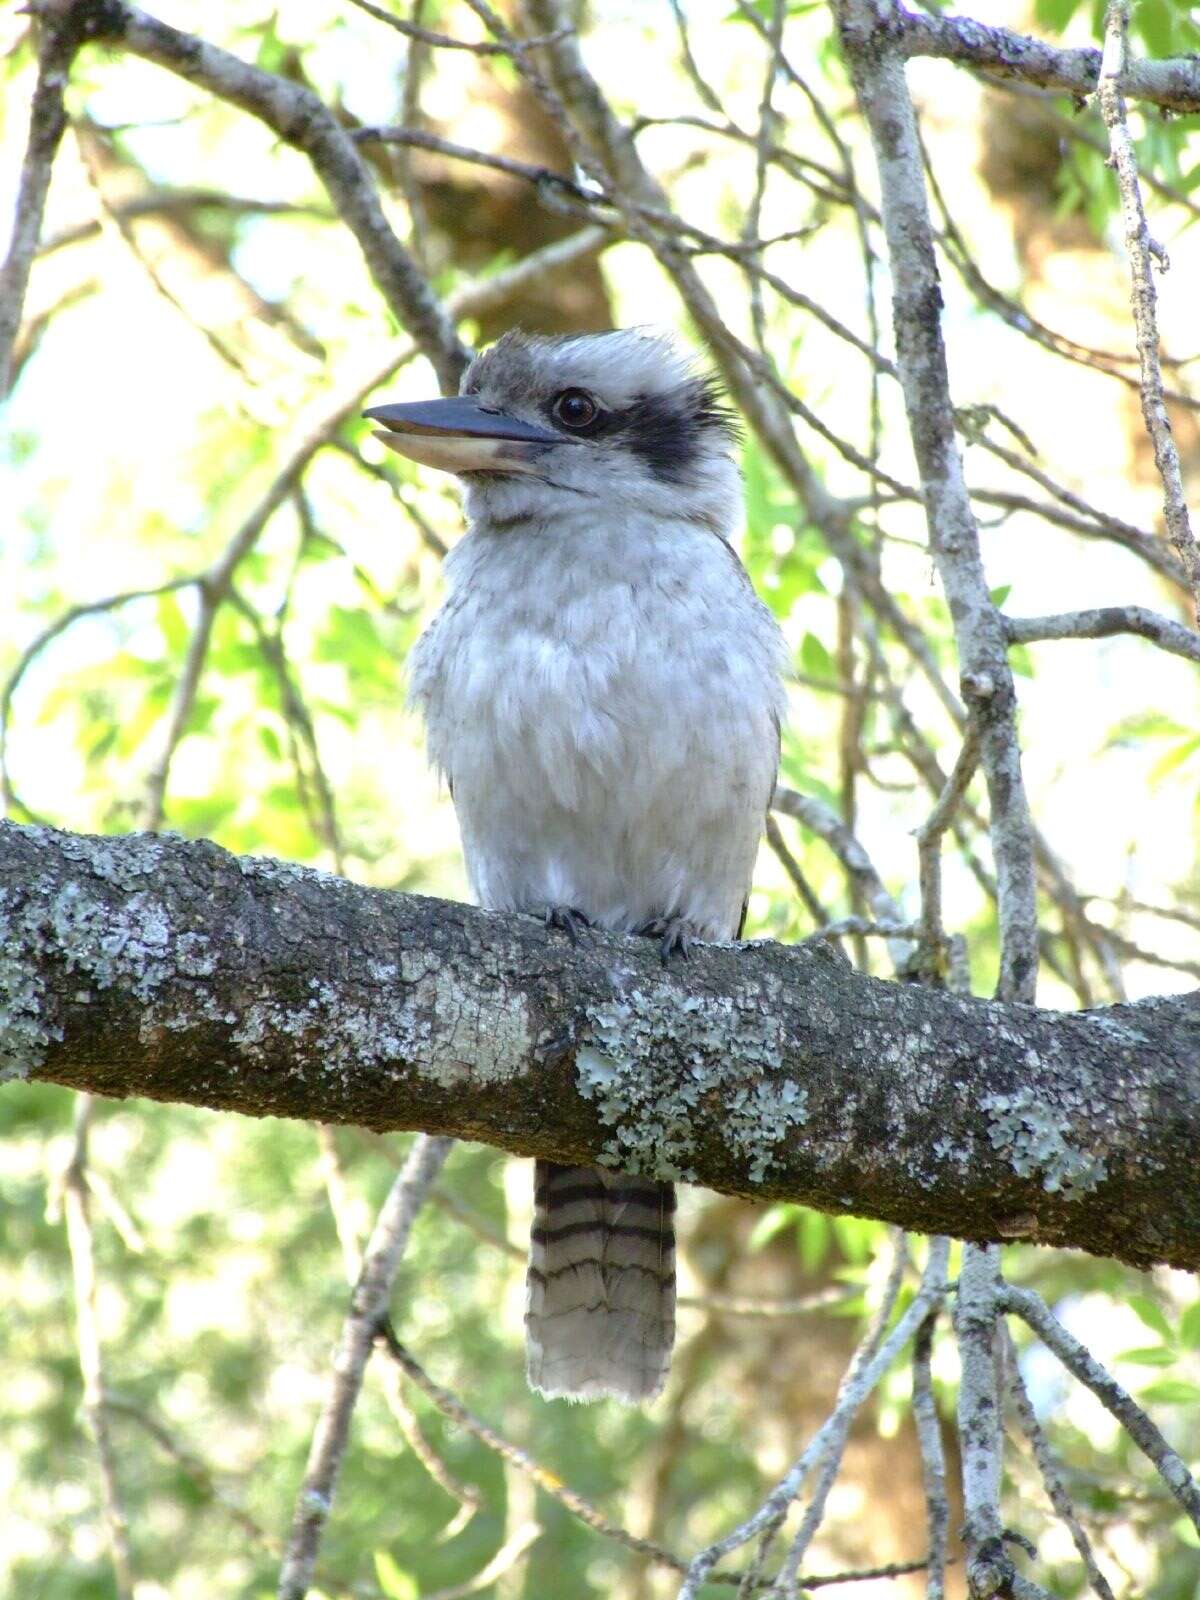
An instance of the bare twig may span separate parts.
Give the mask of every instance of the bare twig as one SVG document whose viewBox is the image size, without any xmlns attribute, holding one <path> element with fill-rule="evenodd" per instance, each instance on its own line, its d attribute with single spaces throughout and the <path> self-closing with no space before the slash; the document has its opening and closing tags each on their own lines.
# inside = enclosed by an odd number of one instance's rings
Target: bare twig
<svg viewBox="0 0 1200 1600">
<path fill-rule="evenodd" d="M 1165 249 L 1150 235 L 1139 186 L 1136 154 L 1126 119 L 1123 92 L 1131 76 L 1128 59 L 1129 0 L 1110 0 L 1106 12 L 1104 53 L 1099 78 L 1099 98 L 1109 138 L 1111 161 L 1117 175 L 1131 275 L 1131 301 L 1140 365 L 1142 412 L 1162 484 L 1167 531 L 1188 576 L 1196 606 L 1200 609 L 1200 550 L 1190 524 L 1178 456 L 1165 401 L 1160 363 L 1153 261 L 1165 269 L 1168 264 Z"/>
<path fill-rule="evenodd" d="M 391 1358 L 444 1416 L 464 1429 L 514 1469 L 529 1477 L 541 1490 L 594 1532 L 660 1565 L 682 1573 L 689 1571 L 689 1564 L 674 1553 L 606 1518 L 593 1503 L 560 1481 L 559 1477 L 471 1412 L 460 1400 L 429 1376 L 385 1320 L 377 1332 Z M 868 1579 L 891 1577 L 922 1569 L 923 1560 L 854 1572 L 804 1575 L 802 1583 L 806 1589 Z M 737 1586 L 742 1582 L 743 1574 L 731 1573 L 715 1575 L 710 1581 Z M 763 1580 L 761 1587 L 769 1588 L 771 1580 Z"/>
<path fill-rule="evenodd" d="M 765 826 L 765 836 L 770 847 L 776 856 L 813 921 L 824 930 L 831 920 L 790 849 L 772 813 L 768 810 Z"/>
<path fill-rule="evenodd" d="M 349 0 L 356 8 L 417 43 L 436 48 L 455 49 L 482 56 L 511 55 L 516 48 L 530 48 L 552 42 L 553 38 L 540 39 L 534 38 L 521 41 L 519 45 L 504 42 L 463 40 L 434 31 L 401 18 L 371 3 L 371 0 Z"/>
<path fill-rule="evenodd" d="M 96 1270 L 87 1181 L 88 1141 L 94 1105 L 91 1095 L 81 1094 L 75 1100 L 75 1141 L 72 1155 L 64 1177 L 63 1202 L 74 1281 L 79 1359 L 83 1385 L 83 1409 L 96 1446 L 100 1474 L 105 1522 L 118 1600 L 132 1600 L 134 1589 L 127 1520 L 122 1500 L 107 1414 L 103 1356 L 98 1320 Z"/>
<path fill-rule="evenodd" d="M 979 723 L 973 714 L 968 722 L 954 767 L 934 807 L 917 831 L 922 916 L 921 921 L 921 940 L 923 957 L 933 973 L 939 971 L 946 938 L 941 912 L 941 848 L 943 836 L 952 823 L 978 765 L 980 753 Z"/>
<path fill-rule="evenodd" d="M 1080 1383 L 1092 1391 L 1158 1471 L 1161 1478 L 1199 1532 L 1200 1528 L 1200 1487 L 1177 1452 L 1170 1447 L 1154 1423 L 1128 1393 L 1071 1333 L 1057 1320 L 1045 1302 L 1035 1291 L 1006 1284 L 999 1291 L 998 1302 L 1001 1310 L 1021 1317 Z"/>
<path fill-rule="evenodd" d="M 914 1340 L 912 1410 L 921 1455 L 922 1475 L 927 1510 L 929 1555 L 926 1583 L 926 1600 L 944 1600 L 948 1525 L 950 1513 L 946 1487 L 946 1469 L 940 1422 L 932 1388 L 931 1365 L 932 1342 L 938 1314 L 935 1310 L 925 1319 Z"/>
<path fill-rule="evenodd" d="M 1011 643 L 1025 643 L 1048 640 L 1105 638 L 1124 633 L 1134 634 L 1150 640 L 1165 650 L 1188 660 L 1200 662 L 1200 634 L 1171 619 L 1137 605 L 1104 607 L 1043 617 L 1004 618 L 1005 633 Z"/>
<path fill-rule="evenodd" d="M 754 1540 L 783 1519 L 816 1463 L 822 1460 L 829 1440 L 837 1435 L 847 1412 L 856 1413 L 927 1317 L 942 1301 L 946 1292 L 945 1274 L 948 1246 L 945 1240 L 935 1239 L 931 1243 L 929 1261 L 918 1293 L 898 1323 L 871 1359 L 856 1369 L 854 1380 L 843 1385 L 835 1407 L 808 1446 L 752 1516 L 696 1556 L 689 1565 L 678 1600 L 695 1600 L 705 1583 L 712 1581 L 713 1568 L 724 1556 Z M 811 1579 L 800 1578 L 800 1587 L 812 1587 Z"/>
<path fill-rule="evenodd" d="M 333 214 L 329 209 L 297 201 L 271 200 L 229 194 L 224 191 L 198 186 L 158 189 L 109 202 L 108 211 L 114 221 L 131 222 L 148 217 L 189 217 L 196 212 L 224 212 L 240 216 L 304 216 L 330 220 Z M 93 239 L 103 231 L 101 221 L 94 217 L 64 227 L 43 241 L 36 252 L 39 259 L 78 243 Z"/>
<path fill-rule="evenodd" d="M 267 72 L 191 34 L 184 33 L 118 0 L 112 0 L 96 15 L 103 27 L 102 37 L 201 86 L 262 120 L 279 136 L 306 154 L 324 184 L 338 213 L 359 244 L 368 268 L 391 310 L 433 365 L 446 393 L 454 393 L 470 355 L 456 333 L 447 312 L 391 228 L 376 193 L 370 172 L 350 137 L 324 102 L 310 88 Z M 46 8 L 51 0 L 34 0 L 38 8 Z"/>
<path fill-rule="evenodd" d="M 127 604 L 179 590 L 197 583 L 197 577 L 189 575 L 146 588 L 131 590 L 72 606 L 39 632 L 23 651 L 5 682 L 0 698 L 0 789 L 6 809 L 15 809 L 32 818 L 32 813 L 15 791 L 11 777 L 8 748 L 11 731 L 13 698 L 26 672 L 45 648 L 76 622 L 86 617 L 117 610 Z"/>
<path fill-rule="evenodd" d="M 13 227 L 8 253 L 0 270 L 0 399 L 9 393 L 13 349 L 19 328 L 30 269 L 37 248 L 53 164 L 67 121 L 63 97 L 71 65 L 82 40 L 80 19 L 69 12 L 46 15 L 41 25 L 38 48 L 38 75 L 31 104 L 29 131 L 18 192 Z"/>
<path fill-rule="evenodd" d="M 223 1487 L 210 1467 L 190 1449 L 180 1443 L 173 1433 L 145 1407 L 123 1396 L 107 1393 L 104 1399 L 104 1409 L 115 1416 L 126 1418 L 142 1429 L 180 1468 L 205 1497 L 218 1505 L 241 1531 L 269 1553 L 278 1557 L 282 1548 L 279 1541 L 245 1510 L 238 1498 Z"/>
<path fill-rule="evenodd" d="M 958 1407 L 958 1424 L 965 1519 L 963 1535 L 967 1550 L 967 1579 L 972 1597 L 1011 1592 L 1015 1572 L 1005 1547 L 1000 1509 L 1003 1440 L 999 1404 L 996 1334 L 999 1309 L 999 1253 L 995 1246 L 965 1245 L 958 1287 L 955 1321 L 961 1367 Z"/>
<path fill-rule="evenodd" d="M 463 1583 L 429 1593 L 425 1600 L 463 1600 L 494 1584 L 513 1568 L 545 1530 L 535 1520 L 520 1525 L 495 1555 L 474 1576 Z"/>
<path fill-rule="evenodd" d="M 391 1187 L 370 1237 L 334 1361 L 331 1387 L 314 1435 L 277 1588 L 280 1600 L 303 1600 L 311 1583 L 315 1562 L 332 1506 L 337 1477 L 348 1441 L 351 1419 L 380 1322 L 385 1317 L 396 1272 L 416 1216 L 452 1144 L 450 1138 L 420 1135 L 414 1142 L 405 1166 Z"/>
<path fill-rule="evenodd" d="M 886 888 L 863 846 L 832 809 L 820 800 L 780 785 L 776 788 L 772 801 L 772 809 L 792 817 L 826 843 L 840 862 L 848 876 L 856 885 L 878 921 L 886 925 L 903 925 L 906 921 L 898 903 Z"/>
<path fill-rule="evenodd" d="M 828 1429 L 821 1452 L 813 1464 L 817 1475 L 806 1511 L 781 1567 L 776 1583 L 783 1600 L 796 1600 L 800 1565 L 823 1520 L 830 1490 L 840 1470 L 851 1426 L 868 1395 L 863 1393 L 857 1404 L 842 1404 L 844 1395 L 856 1393 L 860 1375 L 876 1354 L 894 1312 L 909 1260 L 907 1235 L 897 1231 L 893 1244 L 893 1258 L 878 1309 L 839 1385 L 832 1413 L 840 1418 L 836 1426 Z"/>
<path fill-rule="evenodd" d="M 1019 1367 L 1017 1355 L 1009 1334 L 1005 1328 L 1007 1392 L 1019 1424 L 1032 1450 L 1048 1496 L 1056 1512 L 1067 1528 L 1087 1573 L 1089 1582 L 1099 1600 L 1115 1600 L 1111 1586 L 1098 1566 L 1091 1545 L 1075 1511 L 1044 1432 L 1034 1410 Z"/>
<path fill-rule="evenodd" d="M 871 134 L 880 176 L 883 216 L 891 266 L 897 351 L 907 413 L 921 479 L 932 550 L 954 619 L 963 695 L 978 712 L 981 756 L 989 793 L 1001 932 L 1000 996 L 1030 1002 L 1035 996 L 1038 958 L 1033 832 L 1024 786 L 1016 724 L 1016 698 L 1000 616 L 991 602 L 957 442 L 939 317 L 940 295 L 916 121 L 901 58 L 885 43 L 901 12 L 893 0 L 878 9 L 862 0 L 842 0 L 839 13 L 843 42 Z"/>
</svg>

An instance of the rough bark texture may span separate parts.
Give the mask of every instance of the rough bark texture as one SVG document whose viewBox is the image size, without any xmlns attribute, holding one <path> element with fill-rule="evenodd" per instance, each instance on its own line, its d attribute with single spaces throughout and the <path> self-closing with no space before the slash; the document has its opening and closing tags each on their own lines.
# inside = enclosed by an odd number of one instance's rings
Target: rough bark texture
<svg viewBox="0 0 1200 1600">
<path fill-rule="evenodd" d="M 856 975 L 829 947 L 711 946 L 665 971 L 651 941 L 587 933 L 576 948 L 536 920 L 387 891 L 173 837 L 90 838 L 3 822 L 0 826 L 0 1074 L 48 1080 L 111 1096 L 140 1095 L 244 1112 L 448 1133 L 563 1162 L 606 1164 L 764 1199 L 779 1196 L 971 1239 L 1027 1238 L 1088 1249 L 1131 1262 L 1200 1267 L 1200 995 L 1163 998 L 1073 1015 L 961 997 Z"/>
</svg>

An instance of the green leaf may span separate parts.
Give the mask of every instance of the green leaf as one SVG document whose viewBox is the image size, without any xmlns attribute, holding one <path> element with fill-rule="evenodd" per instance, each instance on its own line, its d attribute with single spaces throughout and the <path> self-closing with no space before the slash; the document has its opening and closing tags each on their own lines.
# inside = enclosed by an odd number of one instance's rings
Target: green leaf
<svg viewBox="0 0 1200 1600">
<path fill-rule="evenodd" d="M 832 657 L 823 642 L 814 634 L 810 632 L 805 634 L 801 645 L 800 658 L 804 671 L 810 676 L 824 680 L 836 679 L 837 673 Z"/>
<path fill-rule="evenodd" d="M 1035 674 L 1033 659 L 1027 646 L 1023 644 L 1014 644 L 1009 651 L 1009 658 L 1012 669 L 1015 673 L 1028 678 L 1033 678 Z"/>
<path fill-rule="evenodd" d="M 1180 1343 L 1189 1349 L 1200 1349 L 1200 1301 L 1197 1301 L 1184 1312 L 1181 1320 L 1179 1334 Z"/>
<path fill-rule="evenodd" d="M 1151 1384 L 1140 1392 L 1139 1398 L 1146 1401 L 1179 1404 L 1200 1404 L 1200 1385 L 1181 1379 L 1161 1379 Z"/>
<path fill-rule="evenodd" d="M 418 1585 L 412 1576 L 401 1569 L 387 1550 L 380 1549 L 374 1552 L 374 1563 L 379 1586 L 388 1600 L 418 1600 Z"/>
<path fill-rule="evenodd" d="M 1172 1526 L 1172 1532 L 1182 1545 L 1194 1548 L 1200 1548 L 1200 1536 L 1189 1517 L 1184 1517 L 1177 1520 Z"/>
<path fill-rule="evenodd" d="M 832 1232 L 829 1218 L 819 1212 L 802 1207 L 798 1227 L 798 1242 L 801 1261 L 806 1271 L 811 1272 L 816 1270 L 824 1259 L 831 1241 Z"/>
<path fill-rule="evenodd" d="M 1178 1358 L 1175 1351 L 1165 1346 L 1152 1346 L 1132 1349 L 1121 1353 L 1116 1359 L 1125 1362 L 1142 1365 L 1167 1367 L 1175 1364 Z"/>
<path fill-rule="evenodd" d="M 1065 28 L 1080 6 L 1083 0 L 1035 0 L 1035 19 L 1041 27 L 1051 31 L 1060 32 Z"/>
<path fill-rule="evenodd" d="M 1167 57 L 1175 52 L 1175 30 L 1171 7 L 1163 0 L 1141 0 L 1134 10 L 1133 19 L 1134 27 L 1145 41 L 1150 52 L 1158 57 Z"/>
<path fill-rule="evenodd" d="M 190 630 L 178 598 L 178 592 L 172 591 L 158 596 L 157 609 L 159 626 L 169 651 L 176 655 L 182 655 L 187 646 L 190 636 Z"/>
<path fill-rule="evenodd" d="M 1146 1326 L 1158 1334 L 1165 1340 L 1169 1341 L 1174 1337 L 1170 1325 L 1161 1307 L 1149 1296 L 1141 1294 L 1129 1296 L 1128 1305 Z"/>
<path fill-rule="evenodd" d="M 996 587 L 989 591 L 992 604 L 998 608 L 1002 607 L 1010 595 L 1012 588 L 1012 584 L 1007 584 Z"/>
<path fill-rule="evenodd" d="M 768 1207 L 758 1219 L 749 1237 L 748 1246 L 751 1251 L 759 1250 L 786 1228 L 796 1221 L 801 1211 L 801 1207 L 793 1203 L 781 1203 Z"/>
<path fill-rule="evenodd" d="M 1152 785 L 1179 768 L 1200 750 L 1200 734 L 1180 741 L 1165 752 L 1152 767 L 1148 776 L 1148 782 Z"/>
</svg>

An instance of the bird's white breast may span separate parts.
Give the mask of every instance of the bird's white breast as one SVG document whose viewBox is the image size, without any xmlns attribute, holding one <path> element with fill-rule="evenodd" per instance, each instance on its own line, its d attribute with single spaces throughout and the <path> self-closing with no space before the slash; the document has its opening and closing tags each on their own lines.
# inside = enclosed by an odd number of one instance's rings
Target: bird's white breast
<svg viewBox="0 0 1200 1600">
<path fill-rule="evenodd" d="M 686 522 L 607 527 L 601 511 L 560 524 L 475 529 L 447 559 L 448 598 L 413 654 L 411 696 L 426 718 L 431 758 L 450 780 L 472 887 L 480 903 L 497 910 L 570 905 L 604 926 L 629 929 L 653 916 L 684 916 L 709 938 L 735 934 L 775 776 L 782 702 L 780 634 L 728 547 L 711 532 Z"/>
</svg>

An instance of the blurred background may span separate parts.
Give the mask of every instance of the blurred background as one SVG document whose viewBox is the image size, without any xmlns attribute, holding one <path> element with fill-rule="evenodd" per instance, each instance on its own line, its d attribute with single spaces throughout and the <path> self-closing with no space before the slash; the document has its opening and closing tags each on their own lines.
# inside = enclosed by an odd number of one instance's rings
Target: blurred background
<svg viewBox="0 0 1200 1600">
<path fill-rule="evenodd" d="M 439 602 L 441 557 L 463 531 L 454 485 L 384 452 L 357 415 L 365 404 L 435 392 L 307 161 L 251 116 L 159 67 L 103 45 L 78 56 L 0 444 L 0 702 L 7 815 L 87 832 L 162 827 L 413 892 L 465 895 L 452 809 L 430 775 L 404 693 L 405 654 Z M 872 157 L 825 6 L 595 0 L 576 13 L 586 59 L 686 227 L 679 235 L 738 336 L 759 347 L 828 432 L 799 431 L 818 480 L 860 507 L 852 533 L 893 613 L 851 582 L 809 510 L 752 435 L 744 441 L 746 567 L 792 644 L 795 675 L 781 781 L 856 834 L 904 921 L 919 915 L 915 838 L 959 746 L 939 685 L 957 683 L 952 635 L 916 505 L 887 486 L 915 479 L 898 389 L 843 334 L 889 354 L 890 309 Z M 86 1106 L 86 1172 L 109 1434 L 138 1599 L 270 1595 L 358 1251 L 409 1141 L 131 1102 Z M 1134 603 L 1191 622 L 1161 531 L 1161 491 L 1141 419 L 1119 211 L 1097 111 L 935 61 L 910 65 L 934 189 L 952 380 L 994 597 L 1014 617 Z M 668 1394 L 646 1413 L 542 1403 L 525 1390 L 520 1340 L 531 1171 L 483 1147 L 459 1145 L 413 1235 L 395 1299 L 396 1327 L 439 1383 L 624 1529 L 687 1553 L 750 1512 L 821 1421 L 883 1285 L 891 1250 L 884 1226 L 690 1191 L 683 1195 L 680 1346 Z M 347 0 L 275 6 L 175 0 L 163 18 L 320 95 L 358 139 L 392 223 L 441 296 L 460 297 L 463 337 L 655 323 L 699 344 L 668 274 L 645 246 L 624 238 L 554 121 L 507 57 L 413 40 Z M 1195 665 L 1129 636 L 1015 646 L 1026 776 L 1042 841 L 1043 1005 L 1070 1007 L 1194 987 L 1200 968 L 1200 679 Z M 377 1362 L 369 1374 L 318 1568 L 321 1594 L 666 1597 L 679 1575 L 601 1535 Z M 85 1427 L 64 1175 L 83 1147 L 72 1095 L 30 1084 L 0 1094 L 0 1505 L 0 1586 L 23 1600 L 100 1600 L 115 1595 L 95 1448 Z M 1200 1304 L 1191 1278 L 1018 1246 L 1006 1260 L 1148 1405 L 1185 1460 L 1200 1459 Z M 1097 1404 L 1032 1347 L 1021 1370 L 1118 1594 L 1161 1600 L 1200 1598 L 1200 1549 L 1171 1500 Z M 921 1474 L 902 1362 L 860 1418 L 808 1572 L 919 1561 L 925 1547 Z M 1164 355 L 1185 481 L 1198 481 L 1200 134 L 1133 109 L 1152 229 L 1172 258 L 1159 286 Z M 843 919 L 879 916 L 827 836 L 781 814 L 760 861 L 747 934 L 794 942 Z M 994 984 L 998 949 L 983 791 L 978 779 L 945 850 L 945 915 L 976 993 Z M 1019 1440 L 1008 1457 L 1010 1523 L 1037 1545 L 1055 1595 L 1082 1592 L 1081 1565 Z M 36 65 L 29 18 L 1 17 L 0 211 L 16 196 Z M 1093 40 L 1097 18 L 1073 0 L 989 5 L 987 19 L 1075 43 Z M 1172 0 L 1140 0 L 1134 39 L 1154 55 L 1200 49 L 1200 11 Z M 420 0 L 393 15 L 471 43 L 488 39 L 476 7 Z M 952 1415 L 958 1358 L 940 1330 L 931 1357 L 938 1404 Z M 891 975 L 887 942 L 851 932 L 843 947 L 866 970 Z M 841 1584 L 847 1598 L 925 1592 L 918 1575 Z M 522 277 L 521 262 L 568 239 L 567 265 Z"/>
</svg>

